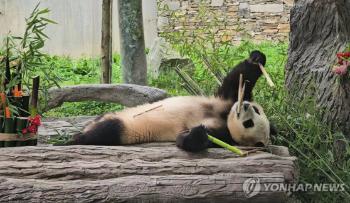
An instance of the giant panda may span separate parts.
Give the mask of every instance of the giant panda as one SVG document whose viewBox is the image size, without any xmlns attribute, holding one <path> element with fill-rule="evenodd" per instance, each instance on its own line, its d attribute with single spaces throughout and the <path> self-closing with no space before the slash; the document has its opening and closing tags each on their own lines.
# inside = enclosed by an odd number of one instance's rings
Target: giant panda
<svg viewBox="0 0 350 203">
<path fill-rule="evenodd" d="M 85 127 L 83 131 L 73 136 L 73 139 L 67 144 L 74 145 L 128 145 L 141 143 L 175 141 L 178 147 L 184 150 L 192 152 L 200 151 L 213 146 L 209 141 L 207 135 L 209 134 L 229 144 L 241 144 L 251 146 L 268 144 L 269 130 L 267 130 L 269 123 L 266 117 L 262 116 L 255 116 L 263 113 L 262 108 L 256 104 L 250 103 L 251 97 L 251 93 L 255 83 L 262 74 L 258 64 L 265 65 L 266 59 L 265 55 L 259 51 L 253 51 L 248 59 L 241 63 L 230 72 L 224 80 L 215 97 L 193 96 L 181 96 L 168 98 L 154 103 L 141 105 L 136 107 L 126 109 L 120 112 L 107 113 L 97 118 Z M 249 82 L 245 90 L 245 102 L 240 116 L 246 115 L 246 119 L 250 120 L 248 125 L 243 129 L 239 127 L 239 123 L 244 126 L 244 121 L 234 116 L 236 114 L 238 89 L 238 80 L 240 73 Z M 245 134 L 251 130 L 255 133 L 261 132 L 258 137 L 247 133 L 247 140 Z M 253 114 L 254 108 L 258 109 L 259 113 Z M 259 121 L 257 126 L 254 122 L 254 119 Z M 252 107 L 247 107 L 248 103 Z"/>
</svg>

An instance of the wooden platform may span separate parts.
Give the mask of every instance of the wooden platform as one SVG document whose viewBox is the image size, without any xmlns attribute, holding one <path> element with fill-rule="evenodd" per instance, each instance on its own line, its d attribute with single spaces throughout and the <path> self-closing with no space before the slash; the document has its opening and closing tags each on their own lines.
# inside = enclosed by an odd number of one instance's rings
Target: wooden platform
<svg viewBox="0 0 350 203">
<path fill-rule="evenodd" d="M 48 137 L 54 137 L 56 132 L 69 134 L 84 124 L 87 118 L 46 121 L 39 131 L 39 140 L 42 146 L 34 147 L 24 147 L 0 149 L 0 202 L 10 201 L 41 202 L 177 202 L 285 202 L 289 196 L 284 192 L 274 192 L 265 189 L 264 184 L 272 183 L 283 184 L 296 182 L 298 177 L 298 169 L 296 165 L 296 158 L 289 155 L 287 147 L 271 146 L 267 152 L 258 152 L 245 157 L 238 157 L 234 154 L 224 149 L 210 149 L 205 152 L 194 154 L 185 152 L 179 149 L 172 143 L 154 143 L 135 146 L 117 146 L 113 147 L 97 146 L 68 146 L 56 147 L 45 145 Z M 242 184 L 250 178 L 259 181 L 259 188 L 253 184 L 249 185 L 248 190 Z M 254 196 L 250 196 L 256 189 L 260 189 Z"/>
</svg>

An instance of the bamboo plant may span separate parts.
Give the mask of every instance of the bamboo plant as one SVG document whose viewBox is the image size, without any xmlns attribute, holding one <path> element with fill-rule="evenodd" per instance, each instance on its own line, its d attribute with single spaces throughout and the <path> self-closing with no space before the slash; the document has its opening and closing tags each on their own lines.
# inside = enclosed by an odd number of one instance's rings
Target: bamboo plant
<svg viewBox="0 0 350 203">
<path fill-rule="evenodd" d="M 0 94 L 1 98 L 0 107 L 0 133 L 19 135 L 23 136 L 25 134 L 36 132 L 37 127 L 40 123 L 40 119 L 38 116 L 38 104 L 39 92 L 45 93 L 49 87 L 58 86 L 58 82 L 59 78 L 53 75 L 53 66 L 48 65 L 49 56 L 42 51 L 46 40 L 49 38 L 44 32 L 49 24 L 57 24 L 53 21 L 46 17 L 50 11 L 49 9 L 40 9 L 38 3 L 35 8 L 28 18 L 25 19 L 26 27 L 24 34 L 20 37 L 11 35 L 11 33 L 5 38 L 3 47 L 0 47 Z M 0 138 L 0 146 L 16 146 L 21 144 L 14 141 L 2 141 Z M 39 81 L 40 75 L 42 80 L 40 88 Z M 30 96 L 32 101 L 30 103 Z"/>
</svg>

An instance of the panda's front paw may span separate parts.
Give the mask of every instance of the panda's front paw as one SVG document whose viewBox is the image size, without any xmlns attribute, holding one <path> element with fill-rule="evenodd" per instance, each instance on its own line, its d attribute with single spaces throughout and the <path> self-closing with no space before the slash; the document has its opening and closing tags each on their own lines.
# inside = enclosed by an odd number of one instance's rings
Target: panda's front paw
<svg viewBox="0 0 350 203">
<path fill-rule="evenodd" d="M 178 147 L 184 150 L 192 152 L 198 152 L 207 149 L 209 145 L 209 142 L 206 128 L 202 125 L 195 127 L 184 133 L 180 134 L 177 138 L 176 143 Z"/>
</svg>

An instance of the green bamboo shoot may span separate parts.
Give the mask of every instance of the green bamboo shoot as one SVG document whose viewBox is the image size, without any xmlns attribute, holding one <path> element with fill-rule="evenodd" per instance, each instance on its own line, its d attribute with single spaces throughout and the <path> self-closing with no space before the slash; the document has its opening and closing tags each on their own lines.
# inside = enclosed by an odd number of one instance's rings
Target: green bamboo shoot
<svg viewBox="0 0 350 203">
<path fill-rule="evenodd" d="M 228 150 L 241 156 L 245 155 L 241 150 L 236 147 L 230 145 L 210 135 L 208 135 L 208 139 L 215 144 L 216 144 Z"/>
</svg>

